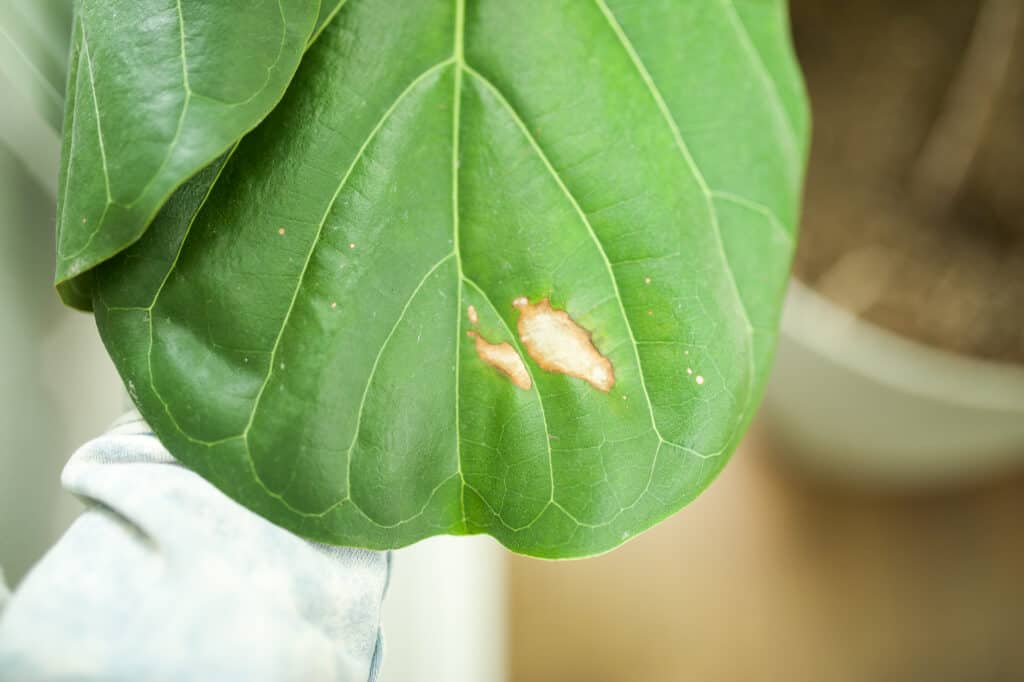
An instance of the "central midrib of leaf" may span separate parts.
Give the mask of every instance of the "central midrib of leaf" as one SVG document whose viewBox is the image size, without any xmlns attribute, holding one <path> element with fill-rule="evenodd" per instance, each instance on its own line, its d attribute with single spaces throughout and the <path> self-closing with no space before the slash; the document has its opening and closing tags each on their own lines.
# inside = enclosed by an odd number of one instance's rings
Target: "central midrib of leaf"
<svg viewBox="0 0 1024 682">
<path fill-rule="evenodd" d="M 460 379 L 461 369 L 460 346 L 462 337 L 463 281 L 463 268 L 460 250 L 459 203 L 459 162 L 461 95 L 465 59 L 464 50 L 465 0 L 456 0 L 455 16 L 453 57 L 455 68 L 453 88 L 452 119 L 452 197 L 453 243 L 458 275 L 457 290 L 457 324 L 456 331 L 454 385 L 454 407 L 456 458 L 460 483 L 460 509 L 463 533 L 468 531 L 465 500 L 466 482 L 462 466 L 460 402 Z"/>
</svg>

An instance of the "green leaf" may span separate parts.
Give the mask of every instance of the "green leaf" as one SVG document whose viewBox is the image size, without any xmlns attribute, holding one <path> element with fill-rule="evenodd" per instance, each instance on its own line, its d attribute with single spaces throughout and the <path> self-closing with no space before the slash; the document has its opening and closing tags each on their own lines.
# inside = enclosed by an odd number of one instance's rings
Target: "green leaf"
<svg viewBox="0 0 1024 682">
<path fill-rule="evenodd" d="M 319 0 L 267 0 L 211 3 L 200 0 L 135 0 L 128 2 L 77 0 L 73 30 L 58 214 L 57 287 L 66 304 L 88 308 L 90 270 L 139 239 L 170 193 L 224 151 L 261 120 L 280 99 L 300 60 L 321 11 Z"/>
<path fill-rule="evenodd" d="M 139 243 L 103 269 L 93 296 L 101 333 L 143 414 L 175 455 L 244 505 L 303 536 L 324 542 L 378 548 L 402 546 L 434 534 L 489 533 L 515 551 L 546 557 L 576 557 L 608 550 L 680 509 L 715 477 L 738 442 L 757 404 L 771 357 L 794 237 L 808 126 L 802 87 L 790 50 L 783 2 L 475 0 L 471 2 L 349 0 L 308 53 L 281 105 L 232 152 L 178 194 Z M 540 346 L 566 342 L 558 358 Z"/>
</svg>

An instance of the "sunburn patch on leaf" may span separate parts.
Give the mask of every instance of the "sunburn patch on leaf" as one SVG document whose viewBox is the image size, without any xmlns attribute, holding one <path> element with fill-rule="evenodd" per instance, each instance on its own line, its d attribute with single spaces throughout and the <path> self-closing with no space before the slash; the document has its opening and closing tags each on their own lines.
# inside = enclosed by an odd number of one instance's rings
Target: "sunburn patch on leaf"
<svg viewBox="0 0 1024 682">
<path fill-rule="evenodd" d="M 599 390 L 607 392 L 613 387 L 615 379 L 612 363 L 599 352 L 593 344 L 590 332 L 581 327 L 564 311 L 553 309 L 547 297 L 536 304 L 530 304 L 524 296 L 514 299 L 513 304 L 520 312 L 518 323 L 518 333 L 530 356 L 545 370 L 564 374 L 585 380 Z"/>
<path fill-rule="evenodd" d="M 530 390 L 532 386 L 532 380 L 520 356 L 512 346 L 506 342 L 499 344 L 492 344 L 487 341 L 475 331 L 468 331 L 467 335 L 475 339 L 475 347 L 478 355 L 483 361 L 499 370 L 509 377 L 513 384 L 524 390 Z"/>
</svg>

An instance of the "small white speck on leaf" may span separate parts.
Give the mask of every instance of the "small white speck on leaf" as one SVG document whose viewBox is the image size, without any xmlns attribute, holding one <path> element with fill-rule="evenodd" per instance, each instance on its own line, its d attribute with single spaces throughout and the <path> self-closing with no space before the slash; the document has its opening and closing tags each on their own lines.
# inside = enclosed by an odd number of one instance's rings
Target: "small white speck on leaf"
<svg viewBox="0 0 1024 682">
<path fill-rule="evenodd" d="M 330 305 L 330 306 L 332 309 L 336 309 L 337 307 L 337 303 L 336 301 L 332 301 Z"/>
<path fill-rule="evenodd" d="M 700 375 L 697 375 L 695 379 L 695 380 L 698 385 L 702 385 L 704 382 L 704 377 Z"/>
<path fill-rule="evenodd" d="M 286 232 L 286 231 L 284 227 L 280 227 L 278 230 L 278 234 L 282 236 L 284 236 Z"/>
<path fill-rule="evenodd" d="M 686 370 L 688 375 L 692 375 L 693 373 L 693 372 L 692 368 L 687 368 L 687 370 Z"/>
<path fill-rule="evenodd" d="M 644 279 L 645 284 L 651 284 L 652 279 L 649 276 Z"/>
<path fill-rule="evenodd" d="M 281 370 L 284 370 L 285 368 L 285 363 L 283 362 L 281 362 L 279 366 Z"/>
<path fill-rule="evenodd" d="M 469 320 L 472 325 L 476 325 L 479 321 L 479 317 L 477 311 L 473 305 L 469 305 L 467 309 L 467 315 Z"/>
<path fill-rule="evenodd" d="M 349 243 L 348 247 L 350 248 L 348 249 L 355 249 L 356 247 L 355 243 Z"/>
</svg>

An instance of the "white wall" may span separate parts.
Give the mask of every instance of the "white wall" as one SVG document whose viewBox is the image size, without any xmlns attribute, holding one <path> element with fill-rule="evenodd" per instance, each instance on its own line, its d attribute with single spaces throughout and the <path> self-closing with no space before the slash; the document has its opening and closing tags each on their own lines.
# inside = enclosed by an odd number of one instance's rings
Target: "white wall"
<svg viewBox="0 0 1024 682">
<path fill-rule="evenodd" d="M 472 537 L 435 537 L 394 552 L 392 560 L 392 578 L 383 612 L 384 654 L 381 682 L 502 682 L 505 678 L 505 550 L 489 537 Z"/>
<path fill-rule="evenodd" d="M 63 308 L 52 286 L 55 200 L 52 193 L 4 143 L 0 142 L 0 562 L 9 581 L 16 582 L 68 525 L 79 509 L 76 500 L 59 488 L 59 470 L 77 445 L 104 430 L 120 411 L 120 382 L 96 334 L 92 317 Z M 0 125 L 8 135 L 20 139 L 22 153 L 37 147 L 36 163 L 41 167 L 51 166 L 56 175 L 57 149 L 36 126 L 42 123 L 26 115 L 12 96 L 0 106 Z M 9 83 L 0 74 L 0 92 L 11 92 Z"/>
</svg>

